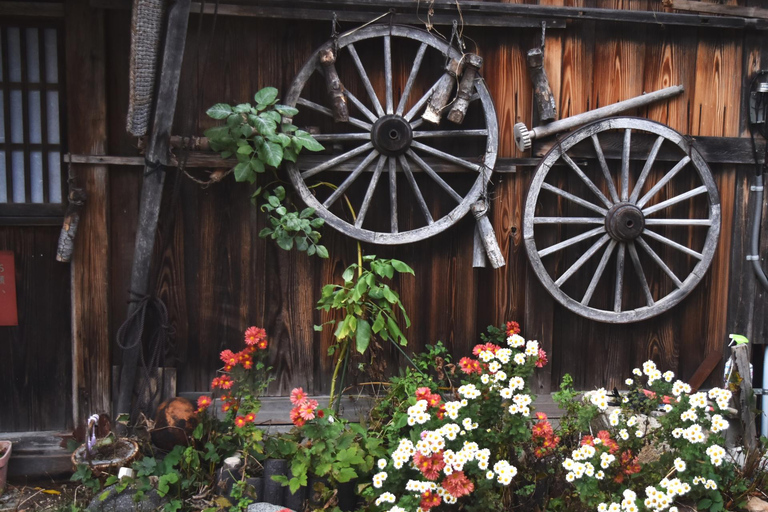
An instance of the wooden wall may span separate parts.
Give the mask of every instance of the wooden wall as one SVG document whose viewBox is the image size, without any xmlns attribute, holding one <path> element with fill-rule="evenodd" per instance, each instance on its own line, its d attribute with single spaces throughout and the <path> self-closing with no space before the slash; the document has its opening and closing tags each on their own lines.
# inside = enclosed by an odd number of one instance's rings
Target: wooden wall
<svg viewBox="0 0 768 512">
<path fill-rule="evenodd" d="M 534 167 L 519 167 L 517 173 L 493 175 L 492 222 L 508 265 L 498 270 L 472 268 L 473 220 L 466 218 L 446 232 L 421 243 L 398 247 L 363 246 L 363 253 L 402 259 L 414 268 L 416 276 L 397 279 L 395 285 L 414 323 L 407 333 L 410 351 L 441 339 L 457 357 L 467 354 L 487 325 L 517 319 L 527 337 L 540 340 L 552 361 L 539 378 L 539 392 L 555 388 L 564 373 L 572 374 L 578 387 L 619 386 L 631 369 L 649 358 L 688 379 L 710 352 L 723 350 L 728 332 L 746 322 L 740 308 L 728 308 L 739 296 L 728 284 L 742 280 L 749 167 L 713 166 L 721 197 L 723 216 L 720 244 L 707 276 L 683 303 L 659 317 L 632 325 L 609 325 L 586 320 L 561 307 L 544 290 L 529 266 L 522 239 L 522 209 Z M 218 364 L 219 351 L 240 346 L 243 330 L 250 325 L 264 325 L 271 338 L 270 356 L 278 378 L 271 392 L 284 395 L 296 385 L 318 395 L 329 391 L 332 362 L 325 354 L 331 342 L 330 332 L 316 333 L 311 326 L 325 320 L 314 308 L 322 284 L 339 281 L 342 270 L 356 259 L 356 242 L 326 228 L 322 237 L 332 256 L 326 262 L 294 252 L 287 253 L 257 238 L 265 219 L 248 201 L 249 190 L 231 179 L 204 189 L 175 172 L 169 177 L 169 191 L 180 180 L 177 199 L 168 194 L 155 257 L 157 294 L 166 302 L 175 328 L 176 362 L 179 391 L 206 390 Z M 559 116 L 571 115 L 668 85 L 684 84 L 683 97 L 630 114 L 647 116 L 686 134 L 736 137 L 746 133 L 741 116 L 741 86 L 748 72 L 761 67 L 760 32 L 573 21 L 567 28 L 547 31 L 546 68 L 557 99 Z M 328 36 L 331 27 L 325 22 L 219 17 L 214 37 L 210 38 L 211 17 L 204 18 L 198 41 L 198 16 L 192 16 L 174 130 L 179 135 L 199 134 L 212 123 L 202 114 L 208 106 L 221 101 L 239 103 L 267 84 L 286 91 L 300 66 Z M 483 75 L 495 101 L 500 128 L 500 157 L 516 157 L 512 129 L 514 122 L 532 123 L 532 104 L 524 54 L 540 37 L 537 29 L 467 28 L 464 33 L 476 41 L 485 60 Z M 110 249 L 112 336 L 124 318 L 141 179 L 138 168 L 109 168 Z M 124 11 L 109 11 L 106 19 L 109 154 L 136 155 L 135 142 L 125 135 L 129 18 Z M 660 9 L 660 3 L 648 0 L 566 0 L 564 4 L 629 9 Z M 397 358 L 386 348 L 380 356 L 392 365 Z M 751 304 L 750 289 L 740 299 Z M 394 69 L 407 74 L 409 64 Z"/>
</svg>

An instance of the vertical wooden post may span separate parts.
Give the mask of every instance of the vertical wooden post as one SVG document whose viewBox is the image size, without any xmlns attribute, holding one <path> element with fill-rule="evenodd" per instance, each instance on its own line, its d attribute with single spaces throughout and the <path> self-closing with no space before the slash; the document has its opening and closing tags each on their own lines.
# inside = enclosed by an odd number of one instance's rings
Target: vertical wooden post
<svg viewBox="0 0 768 512">
<path fill-rule="evenodd" d="M 138 223 L 130 283 L 132 298 L 137 299 L 148 293 L 151 263 L 161 203 L 166 168 L 170 163 L 170 136 L 175 110 L 185 45 L 191 0 L 174 0 L 168 10 L 168 18 L 160 77 L 156 97 L 156 103 L 151 134 L 148 143 L 141 194 Z M 139 343 L 124 352 L 116 414 L 130 413 L 137 368 L 141 347 Z M 141 334 L 140 326 L 134 323 L 127 330 L 126 343 L 131 346 Z M 136 301 L 129 303 L 127 318 L 137 310 Z"/>
<path fill-rule="evenodd" d="M 110 412 L 110 345 L 109 338 L 108 281 L 109 246 L 107 205 L 108 187 L 106 167 L 97 165 L 82 165 L 75 168 L 75 178 L 79 186 L 85 189 L 88 199 L 82 218 L 71 264 L 73 418 L 76 425 L 91 413 Z M 65 0 L 65 37 L 68 135 L 69 149 L 72 153 L 106 154 L 107 133 L 106 110 L 104 22 L 102 11 L 91 8 L 88 0 Z"/>
<path fill-rule="evenodd" d="M 751 380 L 751 372 L 749 360 L 749 344 L 743 344 L 732 347 L 732 352 L 736 369 L 741 378 L 740 388 L 739 410 L 744 427 L 744 446 L 750 451 L 754 451 L 757 447 L 756 417 L 754 411 L 754 394 Z"/>
</svg>

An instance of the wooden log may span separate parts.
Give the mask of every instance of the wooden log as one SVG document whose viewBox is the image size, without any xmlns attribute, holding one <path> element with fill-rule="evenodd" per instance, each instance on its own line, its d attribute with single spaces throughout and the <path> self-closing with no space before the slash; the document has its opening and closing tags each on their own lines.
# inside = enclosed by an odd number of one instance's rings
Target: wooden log
<svg viewBox="0 0 768 512">
<path fill-rule="evenodd" d="M 541 48 L 536 48 L 528 51 L 526 57 L 529 73 L 529 77 L 532 84 L 539 122 L 545 122 L 557 119 L 557 113 L 555 99 L 545 71 L 543 67 L 543 52 Z"/>
<path fill-rule="evenodd" d="M 108 176 L 104 165 L 85 165 L 74 168 L 74 177 L 79 186 L 83 187 L 88 197 L 78 229 L 79 237 L 72 256 L 71 275 L 72 343 L 72 412 L 74 425 L 84 421 L 88 415 L 97 412 L 110 412 L 110 370 L 111 366 L 109 316 L 109 236 L 107 207 Z M 67 0 L 64 23 L 67 34 L 65 50 L 68 64 L 66 70 L 69 149 L 80 152 L 102 152 L 106 150 L 107 136 L 106 68 L 103 13 L 91 8 L 87 0 Z"/>
<path fill-rule="evenodd" d="M 458 124 L 462 123 L 466 114 L 474 89 L 475 81 L 484 60 L 478 55 L 470 53 L 464 56 L 465 62 L 464 71 L 459 84 L 456 98 L 450 111 L 447 117 L 449 121 Z"/>
<path fill-rule="evenodd" d="M 457 77 L 460 76 L 463 66 L 463 62 L 451 59 L 446 66 L 444 73 L 436 84 L 434 91 L 427 102 L 427 106 L 424 113 L 421 117 L 426 121 L 435 124 L 439 124 L 442 117 L 442 110 L 446 107 L 457 81 Z"/>
<path fill-rule="evenodd" d="M 749 358 L 749 344 L 741 344 L 731 348 L 735 364 L 735 368 L 741 378 L 740 386 L 739 407 L 740 413 L 744 428 L 744 446 L 751 452 L 757 448 L 757 436 L 755 422 L 756 418 L 754 412 L 754 393 L 751 380 L 751 372 Z"/>
<path fill-rule="evenodd" d="M 320 55 L 320 62 L 324 72 L 326 83 L 326 87 L 330 102 L 332 106 L 333 116 L 335 122 L 345 122 L 349 121 L 349 116 L 347 103 L 344 89 L 335 66 L 336 58 L 336 53 L 333 48 L 327 48 L 322 51 Z"/>
<path fill-rule="evenodd" d="M 85 204 L 86 196 L 85 190 L 73 187 L 70 191 L 69 196 L 69 202 L 65 216 L 57 247 L 56 260 L 60 262 L 70 262 L 74 247 L 74 241 L 76 236 L 82 210 Z"/>
<path fill-rule="evenodd" d="M 178 0 L 169 7 L 166 37 L 151 136 L 149 142 L 140 202 L 139 223 L 137 231 L 131 275 L 130 290 L 132 300 L 146 295 L 149 287 L 150 270 L 165 177 L 165 167 L 171 163 L 170 154 L 170 136 L 175 110 L 184 51 L 190 7 L 190 0 Z M 141 340 L 136 344 L 136 339 L 141 336 L 140 326 L 133 323 L 128 330 L 126 338 L 132 347 L 124 351 L 116 413 L 130 413 L 134 386 L 137 372 L 137 364 L 141 349 Z M 136 311 L 137 301 L 129 302 L 127 318 Z"/>
<path fill-rule="evenodd" d="M 768 9 L 757 7 L 753 7 L 723 4 L 716 4 L 703 1 L 679 0 L 663 0 L 663 6 L 681 11 L 705 13 L 732 16 L 737 16 L 747 18 L 755 18 L 768 20 Z"/>
<path fill-rule="evenodd" d="M 496 239 L 495 233 L 488 217 L 488 212 L 489 208 L 487 204 L 484 200 L 479 200 L 471 205 L 472 212 L 477 222 L 477 227 L 480 233 L 482 243 L 489 261 L 495 270 L 505 265 L 505 261 L 500 248 Z"/>
</svg>

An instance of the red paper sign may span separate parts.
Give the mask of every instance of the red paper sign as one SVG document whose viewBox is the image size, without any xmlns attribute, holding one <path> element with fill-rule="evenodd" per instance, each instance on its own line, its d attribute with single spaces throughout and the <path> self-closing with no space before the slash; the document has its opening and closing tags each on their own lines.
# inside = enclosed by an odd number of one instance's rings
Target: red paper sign
<svg viewBox="0 0 768 512">
<path fill-rule="evenodd" d="M 13 251 L 0 251 L 0 326 L 18 326 L 18 320 L 15 279 L 14 256 Z"/>
</svg>

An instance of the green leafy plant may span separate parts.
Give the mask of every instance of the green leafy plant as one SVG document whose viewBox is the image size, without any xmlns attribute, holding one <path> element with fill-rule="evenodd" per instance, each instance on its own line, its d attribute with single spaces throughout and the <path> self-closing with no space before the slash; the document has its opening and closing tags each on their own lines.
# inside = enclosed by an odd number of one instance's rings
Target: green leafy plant
<svg viewBox="0 0 768 512">
<path fill-rule="evenodd" d="M 213 150 L 219 152 L 223 159 L 235 157 L 238 163 L 232 168 L 236 181 L 256 184 L 258 177 L 268 170 L 275 171 L 285 159 L 295 163 L 301 150 L 320 151 L 325 148 L 307 132 L 296 127 L 289 120 L 299 113 L 296 108 L 279 104 L 277 88 L 267 87 L 258 91 L 254 96 L 255 104 L 244 103 L 233 106 L 226 103 L 217 103 L 207 110 L 207 115 L 213 119 L 225 121 L 224 125 L 210 128 L 204 132 Z M 322 219 L 316 218 L 314 209 L 306 208 L 299 212 L 284 205 L 285 189 L 280 185 L 264 192 L 263 210 L 268 212 L 271 226 L 261 231 L 260 236 L 273 238 L 282 249 L 289 250 L 293 248 L 325 258 L 329 256 L 324 246 L 318 244 L 321 235 L 315 230 L 323 225 Z M 254 203 L 262 192 L 262 187 L 258 185 L 251 198 Z M 272 184 L 280 179 L 275 174 Z"/>
</svg>

